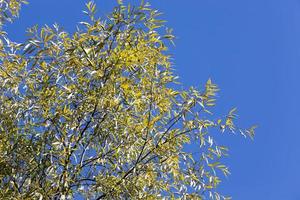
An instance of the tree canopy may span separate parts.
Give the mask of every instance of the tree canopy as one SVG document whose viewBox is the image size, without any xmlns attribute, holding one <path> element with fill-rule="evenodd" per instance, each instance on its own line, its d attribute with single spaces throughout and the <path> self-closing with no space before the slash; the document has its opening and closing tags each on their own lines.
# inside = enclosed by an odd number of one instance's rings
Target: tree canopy
<svg viewBox="0 0 300 200">
<path fill-rule="evenodd" d="M 217 144 L 211 132 L 236 132 L 253 137 L 255 126 L 245 130 L 236 127 L 234 123 L 236 116 L 234 108 L 224 117 L 217 116 L 210 111 L 215 105 L 215 95 L 219 88 L 209 79 L 203 88 L 178 89 L 178 78 L 174 72 L 168 49 L 174 38 L 170 28 L 163 32 L 164 21 L 159 18 L 160 13 L 150 7 L 149 3 L 142 2 L 138 5 L 130 5 L 119 1 L 111 13 L 101 18 L 97 17 L 96 6 L 92 1 L 87 3 L 85 12 L 89 17 L 88 21 L 79 23 L 77 32 L 69 33 L 58 25 L 39 27 L 35 26 L 28 29 L 28 39 L 22 43 L 13 42 L 2 29 L 3 25 L 17 16 L 23 0 L 1 0 L 0 5 L 1 34 L 0 40 L 0 199 L 72 199 L 76 198 L 97 199 L 188 199 L 230 199 L 218 193 L 218 186 L 223 176 L 229 174 L 228 167 L 222 164 L 222 158 L 227 155 L 228 148 Z"/>
</svg>

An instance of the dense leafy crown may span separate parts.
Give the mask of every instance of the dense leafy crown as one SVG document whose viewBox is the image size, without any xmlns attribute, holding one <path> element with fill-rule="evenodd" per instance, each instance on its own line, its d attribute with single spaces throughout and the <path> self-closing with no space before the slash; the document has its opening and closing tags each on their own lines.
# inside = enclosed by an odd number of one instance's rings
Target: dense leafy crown
<svg viewBox="0 0 300 200">
<path fill-rule="evenodd" d="M 11 41 L 6 34 L 2 31 L 0 44 L 0 199 L 70 199 L 74 198 L 103 199 L 203 199 L 226 199 L 215 190 L 220 182 L 220 174 L 229 174 L 228 168 L 221 163 L 221 158 L 227 154 L 227 148 L 216 143 L 210 132 L 213 129 L 232 132 L 237 131 L 252 137 L 254 128 L 244 131 L 237 129 L 233 122 L 235 117 L 234 108 L 225 118 L 219 118 L 210 113 L 209 108 L 215 104 L 214 96 L 218 89 L 209 79 L 201 91 L 192 88 L 185 90 L 175 89 L 176 80 L 167 51 L 166 42 L 174 38 L 169 29 L 165 34 L 158 34 L 163 22 L 157 18 L 160 13 L 150 8 L 147 2 L 134 7 L 119 2 L 111 14 L 104 19 L 95 18 L 96 7 L 92 1 L 87 4 L 88 22 L 81 22 L 77 32 L 70 34 L 55 25 L 51 28 L 47 26 L 40 29 L 36 27 L 30 28 L 28 41 L 21 44 Z M 10 21 L 16 15 L 23 1 L 12 0 L 1 0 L 0 22 Z M 188 150 L 189 145 L 193 147 L 193 152 Z"/>
</svg>

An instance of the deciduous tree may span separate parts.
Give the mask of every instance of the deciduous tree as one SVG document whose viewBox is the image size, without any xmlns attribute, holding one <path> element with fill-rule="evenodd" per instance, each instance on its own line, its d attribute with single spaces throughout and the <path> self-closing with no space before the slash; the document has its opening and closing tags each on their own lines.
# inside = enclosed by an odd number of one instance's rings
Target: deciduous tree
<svg viewBox="0 0 300 200">
<path fill-rule="evenodd" d="M 210 112 L 211 107 L 215 106 L 215 95 L 219 88 L 209 79 L 202 89 L 191 88 L 184 90 L 179 89 L 168 51 L 169 42 L 174 39 L 171 30 L 161 32 L 164 22 L 157 17 L 161 14 L 150 7 L 148 3 L 132 6 L 119 2 L 111 13 L 105 18 L 96 18 L 96 5 L 90 1 L 85 12 L 89 17 L 88 21 L 80 23 L 78 30 L 70 34 L 57 25 L 28 28 L 28 40 L 23 43 L 12 42 L 5 32 L 1 31 L 0 51 L 0 199 L 70 199 L 74 198 L 101 199 L 203 199 L 207 197 L 214 199 L 227 199 L 216 191 L 223 175 L 229 175 L 228 169 L 222 162 L 222 158 L 227 155 L 227 147 L 218 145 L 215 141 L 213 132 L 237 132 L 253 137 L 254 127 L 247 130 L 241 130 L 234 125 L 235 109 L 231 110 L 227 116 L 219 117 Z M 1 27 L 18 14 L 22 0 L 2 0 L 0 13 Z"/>
</svg>

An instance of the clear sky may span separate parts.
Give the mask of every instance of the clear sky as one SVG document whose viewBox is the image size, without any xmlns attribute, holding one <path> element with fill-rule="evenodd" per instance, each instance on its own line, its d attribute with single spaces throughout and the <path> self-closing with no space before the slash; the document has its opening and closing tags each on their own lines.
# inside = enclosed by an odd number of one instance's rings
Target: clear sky
<svg viewBox="0 0 300 200">
<path fill-rule="evenodd" d="M 229 146 L 231 155 L 226 160 L 230 167 L 232 175 L 225 179 L 220 188 L 222 193 L 230 195 L 236 200 L 300 200 L 300 89 L 300 0 L 158 0 L 152 0 L 152 5 L 164 13 L 163 18 L 167 20 L 167 25 L 173 28 L 176 36 L 176 46 L 172 51 L 176 70 L 182 83 L 186 86 L 200 86 L 210 77 L 220 88 L 216 112 L 223 113 L 236 106 L 240 117 L 240 125 L 247 127 L 253 124 L 258 124 L 257 134 L 254 141 L 247 140 L 242 137 L 229 135 L 221 138 L 221 143 Z M 86 1 L 74 0 L 29 0 L 30 4 L 23 7 L 20 18 L 13 24 L 6 27 L 12 39 L 22 41 L 25 37 L 25 29 L 35 24 L 52 24 L 56 22 L 63 26 L 67 31 L 73 31 L 77 22 L 82 21 L 84 16 L 81 11 Z M 100 15 L 106 14 L 113 1 L 111 0 L 94 0 L 99 6 Z"/>
</svg>

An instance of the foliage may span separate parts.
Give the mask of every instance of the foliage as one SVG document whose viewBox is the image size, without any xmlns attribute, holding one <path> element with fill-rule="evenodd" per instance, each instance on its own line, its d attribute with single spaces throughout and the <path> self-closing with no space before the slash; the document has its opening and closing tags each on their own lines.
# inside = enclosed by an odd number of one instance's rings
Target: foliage
<svg viewBox="0 0 300 200">
<path fill-rule="evenodd" d="M 18 16 L 19 11 L 22 3 L 27 3 L 27 1 L 23 0 L 0 0 L 0 28 L 4 22 L 8 21 L 12 22 L 12 19 L 17 16 Z"/>
<path fill-rule="evenodd" d="M 221 163 L 223 157 L 227 155 L 227 147 L 217 145 L 211 131 L 240 131 L 233 123 L 235 116 L 235 108 L 225 117 L 218 118 L 209 111 L 215 104 L 215 95 L 219 88 L 209 79 L 202 91 L 192 88 L 185 90 L 176 89 L 177 79 L 172 69 L 166 43 L 174 38 L 170 30 L 163 34 L 158 33 L 164 22 L 158 18 L 159 12 L 150 8 L 148 3 L 142 3 L 137 6 L 124 5 L 121 1 L 106 19 L 95 18 L 96 6 L 90 1 L 87 5 L 88 22 L 81 22 L 78 31 L 72 34 L 62 30 L 57 24 L 52 27 L 46 26 L 40 29 L 36 26 L 27 30 L 30 36 L 26 42 L 19 44 L 11 41 L 4 32 L 1 36 L 0 68 L 0 199 L 67 199 L 83 197 L 90 199 L 178 199 L 202 199 L 206 197 L 213 199 L 227 199 L 216 191 L 221 180 L 222 172 L 226 177 L 229 173 L 227 167 Z M 22 1 L 6 0 L 1 2 L 9 6 L 1 10 L 1 21 L 16 16 Z M 253 137 L 254 127 L 242 132 Z M 187 150 L 189 146 L 197 149 L 197 153 Z"/>
</svg>

